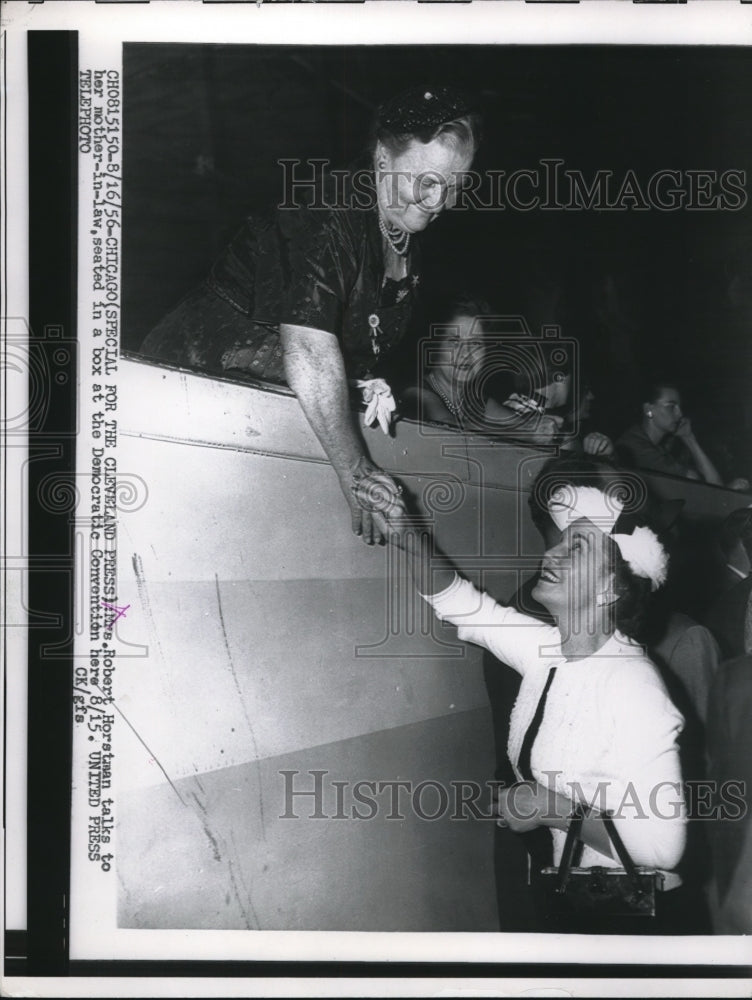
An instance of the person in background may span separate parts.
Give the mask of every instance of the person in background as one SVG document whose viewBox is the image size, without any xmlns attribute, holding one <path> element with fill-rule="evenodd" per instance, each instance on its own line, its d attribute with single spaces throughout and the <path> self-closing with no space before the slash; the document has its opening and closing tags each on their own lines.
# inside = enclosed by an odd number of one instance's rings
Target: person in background
<svg viewBox="0 0 752 1000">
<path fill-rule="evenodd" d="M 752 505 L 732 512 L 724 521 L 720 529 L 717 542 L 718 558 L 721 567 L 718 581 L 719 589 L 727 590 L 748 577 L 752 568 Z"/>
<path fill-rule="evenodd" d="M 686 720 L 678 744 L 684 782 L 705 782 L 708 777 L 708 755 L 709 745 L 707 720 L 711 690 L 717 676 L 721 659 L 719 646 L 710 630 L 684 613 L 664 610 L 657 620 L 648 646 L 650 658 L 657 666 L 672 701 Z M 683 880 L 691 910 L 686 917 L 694 926 L 693 933 L 706 934 L 711 932 L 708 896 L 712 880 L 712 859 L 709 846 L 708 825 L 701 808 L 693 800 L 689 802 L 686 848 L 678 869 Z"/>
<path fill-rule="evenodd" d="M 694 545 L 692 550 L 697 562 L 697 568 L 702 575 L 703 586 L 697 593 L 694 608 L 697 617 L 716 633 L 723 649 L 724 658 L 742 654 L 738 637 L 741 633 L 740 623 L 744 613 L 744 601 L 737 607 L 739 599 L 733 595 L 750 576 L 752 569 L 752 505 L 731 511 L 720 523 L 708 520 L 695 527 Z"/>
<path fill-rule="evenodd" d="M 523 388 L 530 375 L 521 372 L 515 376 L 513 390 L 500 406 L 493 397 L 485 403 L 485 422 L 498 424 L 500 431 L 511 420 L 509 410 L 518 414 L 539 413 L 543 433 L 530 437 L 531 443 L 556 445 L 562 453 L 569 453 L 601 459 L 614 459 L 615 449 L 612 439 L 593 426 L 592 411 L 595 394 L 588 379 L 573 370 L 568 357 L 554 341 L 538 341 L 534 349 L 542 357 L 543 363 L 533 364 L 533 370 L 540 370 L 539 380 L 531 393 Z M 524 425 L 520 427 L 527 439 L 528 433 Z M 543 421 L 550 421 L 550 429 L 545 425 Z"/>
<path fill-rule="evenodd" d="M 643 393 L 642 420 L 628 429 L 616 442 L 617 453 L 621 462 L 628 467 L 702 481 L 714 485 L 723 485 L 719 474 L 695 437 L 689 419 L 683 415 L 679 390 L 670 382 L 654 382 L 648 384 Z"/>
<path fill-rule="evenodd" d="M 569 413 L 573 376 L 569 354 L 561 349 L 557 341 L 531 340 L 529 347 L 526 343 L 518 341 L 508 348 L 503 337 L 494 340 L 493 353 L 489 351 L 489 361 L 497 370 L 489 375 L 489 392 L 485 404 L 482 430 L 486 433 L 507 437 L 535 445 L 555 445 L 560 443 L 562 429 Z M 503 371 L 504 362 L 517 369 L 512 373 Z"/>
<path fill-rule="evenodd" d="M 377 420 L 387 432 L 395 403 L 389 386 L 381 376 L 383 363 L 405 338 L 416 303 L 420 278 L 419 235 L 451 205 L 475 155 L 480 137 L 480 119 L 468 97 L 450 87 L 420 87 L 398 95 L 378 109 L 369 150 L 347 175 L 306 184 L 305 191 L 284 192 L 295 204 L 276 208 L 265 218 L 247 217 L 245 224 L 211 269 L 207 279 L 152 330 L 141 346 L 142 355 L 217 373 L 233 373 L 291 386 L 335 472 L 351 514 L 352 529 L 368 544 L 383 541 L 368 509 L 356 501 L 355 483 L 397 492 L 395 481 L 371 461 L 350 406 L 350 387 L 362 390 L 367 422 Z"/>
<path fill-rule="evenodd" d="M 510 350 L 502 337 L 489 333 L 485 324 L 492 315 L 487 301 L 472 295 L 450 295 L 434 304 L 435 321 L 431 324 L 431 336 L 423 340 L 417 384 L 406 388 L 401 395 L 401 412 L 403 416 L 461 427 L 464 431 L 491 434 L 543 446 L 558 443 L 571 388 L 571 373 L 560 363 L 551 363 L 558 350 L 556 345 L 531 339 L 529 349 L 516 338 Z M 498 368 L 513 362 L 519 367 L 517 372 Z"/>
<path fill-rule="evenodd" d="M 592 428 L 592 410 L 595 394 L 587 378 L 581 377 L 578 393 L 578 402 L 572 413 L 564 420 L 561 446 L 562 450 L 610 460 L 615 459 L 615 447 L 613 441 L 605 434 Z"/>
<path fill-rule="evenodd" d="M 747 615 L 747 607 L 752 588 L 752 574 L 719 595 L 709 608 L 704 618 L 705 623 L 718 641 L 724 659 L 742 656 L 746 651 L 752 636 L 746 635 L 750 624 Z"/>
<path fill-rule="evenodd" d="M 434 303 L 434 312 L 437 318 L 431 325 L 431 336 L 421 342 L 418 383 L 406 388 L 401 393 L 401 414 L 425 421 L 462 426 L 476 421 L 482 415 L 484 403 L 478 401 L 478 381 L 482 372 L 485 353 L 483 318 L 491 312 L 486 300 L 468 295 L 457 294 Z"/>
<path fill-rule="evenodd" d="M 752 934 L 752 812 L 749 808 L 749 790 L 752 786 L 752 621 L 752 598 L 747 586 L 742 633 L 745 637 L 741 654 L 721 664 L 711 692 L 708 717 L 709 774 L 716 784 L 717 796 L 714 804 L 719 811 L 709 825 L 714 872 L 711 906 L 714 932 L 718 934 Z"/>
</svg>

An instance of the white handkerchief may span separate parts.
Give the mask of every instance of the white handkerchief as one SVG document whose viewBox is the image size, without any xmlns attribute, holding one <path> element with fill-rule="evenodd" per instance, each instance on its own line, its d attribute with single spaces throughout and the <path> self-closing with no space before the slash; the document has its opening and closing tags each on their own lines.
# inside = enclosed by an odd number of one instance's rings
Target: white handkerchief
<svg viewBox="0 0 752 1000">
<path fill-rule="evenodd" d="M 389 433 L 392 416 L 396 408 L 396 403 L 391 390 L 385 380 L 379 378 L 366 380 L 355 380 L 355 386 L 361 390 L 363 399 L 366 404 L 365 423 L 370 427 L 376 420 L 385 434 Z"/>
</svg>

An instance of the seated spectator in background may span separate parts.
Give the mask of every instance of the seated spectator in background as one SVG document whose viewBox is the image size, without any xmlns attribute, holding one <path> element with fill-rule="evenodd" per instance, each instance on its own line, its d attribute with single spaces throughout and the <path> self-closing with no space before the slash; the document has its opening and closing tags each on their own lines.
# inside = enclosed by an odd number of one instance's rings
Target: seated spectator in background
<svg viewBox="0 0 752 1000">
<path fill-rule="evenodd" d="M 685 725 L 679 740 L 679 752 L 684 782 L 704 782 L 707 778 L 707 762 L 708 750 L 707 717 L 711 689 L 718 671 L 721 657 L 718 645 L 709 630 L 678 611 L 662 615 L 654 624 L 655 631 L 648 644 L 650 658 L 657 666 L 672 701 L 684 717 Z M 694 898 L 695 933 L 710 933 L 710 918 L 705 897 L 709 890 L 712 872 L 707 825 L 701 809 L 696 810 L 691 807 L 692 798 L 688 796 L 690 803 L 687 832 L 687 844 L 678 870 L 687 886 L 691 888 Z"/>
<path fill-rule="evenodd" d="M 496 393 L 486 398 L 484 412 L 487 433 L 497 430 L 513 436 L 517 428 L 521 438 L 536 444 L 556 445 L 563 451 L 600 458 L 611 459 L 615 456 L 615 446 L 607 435 L 595 429 L 592 424 L 592 405 L 596 397 L 589 381 L 573 370 L 568 354 L 556 340 L 531 340 L 528 363 L 522 370 L 508 377 L 507 393 L 498 393 L 502 380 L 490 381 Z M 537 417 L 541 424 L 531 436 L 532 420 Z M 512 417 L 512 412 L 527 419 L 529 423 L 519 422 Z M 517 343 L 516 350 L 521 353 L 524 345 Z"/>
<path fill-rule="evenodd" d="M 685 775 L 699 778 L 703 775 L 705 754 L 705 727 L 709 692 L 721 658 L 721 651 L 711 631 L 688 615 L 676 610 L 676 590 L 672 586 L 674 574 L 683 576 L 696 571 L 693 567 L 685 565 L 681 558 L 687 547 L 687 540 L 679 528 L 679 521 L 685 501 L 649 499 L 644 509 L 646 521 L 659 535 L 670 554 L 669 578 L 658 599 L 653 603 L 654 615 L 647 637 L 651 658 L 661 667 L 663 678 L 673 699 L 684 715 L 686 722 L 683 735 L 686 751 L 683 767 Z"/>
<path fill-rule="evenodd" d="M 521 370 L 508 375 L 507 391 L 499 393 L 502 382 L 497 375 L 495 393 L 487 398 L 485 404 L 485 418 L 488 431 L 517 435 L 534 443 L 545 444 L 558 443 L 563 426 L 571 410 L 572 375 L 567 358 L 555 342 L 532 340 L 525 358 L 526 345 L 516 343 L 514 347 L 522 362 Z"/>
<path fill-rule="evenodd" d="M 709 776 L 716 782 L 719 792 L 716 805 L 725 809 L 725 814 L 715 818 L 709 825 L 714 873 L 711 906 L 714 932 L 718 934 L 752 934 L 752 811 L 748 808 L 749 790 L 752 785 L 752 621 L 752 601 L 748 585 L 742 633 L 746 635 L 743 655 L 721 664 L 711 692 L 708 717 Z"/>
<path fill-rule="evenodd" d="M 735 510 L 721 522 L 708 520 L 694 522 L 689 530 L 695 537 L 687 537 L 681 551 L 687 556 L 687 567 L 678 567 L 676 602 L 709 627 L 720 644 L 723 658 L 741 655 L 745 601 L 742 584 L 749 578 L 752 567 L 752 506 Z M 684 599 L 686 591 L 682 592 L 681 581 L 689 579 L 689 572 L 701 579 L 702 585 L 695 593 L 695 599 L 691 605 Z"/>
<path fill-rule="evenodd" d="M 643 395 L 641 423 L 633 425 L 616 442 L 617 454 L 625 466 L 703 481 L 715 485 L 723 485 L 716 469 L 697 441 L 688 418 L 683 416 L 679 391 L 674 385 L 666 382 L 655 382 L 648 385 Z"/>
<path fill-rule="evenodd" d="M 433 340 L 425 343 L 421 356 L 418 385 L 407 387 L 401 394 L 401 411 L 404 416 L 440 423 L 460 425 L 475 411 L 476 420 L 479 415 L 475 394 L 475 383 L 481 373 L 485 351 L 481 318 L 491 311 L 485 300 L 455 295 L 436 307 L 440 318 L 432 325 Z"/>
<path fill-rule="evenodd" d="M 567 345 L 555 338 L 516 340 L 509 347 L 501 335 L 493 340 L 493 350 L 488 349 L 486 362 L 488 390 L 485 406 L 485 433 L 498 434 L 540 445 L 552 445 L 582 453 L 607 457 L 612 446 L 607 436 L 596 433 L 588 434 L 583 423 L 589 420 L 593 395 L 590 388 L 578 389 L 577 372 Z"/>
<path fill-rule="evenodd" d="M 611 439 L 601 432 L 591 428 L 592 406 L 595 396 L 589 381 L 582 377 L 578 392 L 578 403 L 573 412 L 564 420 L 561 448 L 566 451 L 612 460 L 615 458 L 615 446 Z"/>
<path fill-rule="evenodd" d="M 699 727 L 696 744 L 692 749 L 693 754 L 697 750 L 698 760 L 704 756 L 704 728 L 706 721 L 709 692 L 721 658 L 719 646 L 710 630 L 683 613 L 671 611 L 664 615 L 656 625 L 656 629 L 651 637 L 650 648 L 651 657 L 661 667 L 666 669 L 661 672 L 674 701 L 682 711 L 687 721 L 685 732 L 689 736 L 691 719 L 696 722 L 695 730 Z"/>
<path fill-rule="evenodd" d="M 455 295 L 439 303 L 436 310 L 437 320 L 432 325 L 430 339 L 423 342 L 418 383 L 401 392 L 402 416 L 459 426 L 464 430 L 505 436 L 538 445 L 550 445 L 558 442 L 570 393 L 571 373 L 560 363 L 552 363 L 552 358 L 564 354 L 556 343 L 530 338 L 530 350 L 516 337 L 491 336 L 485 330 L 484 321 L 490 314 L 490 307 L 481 299 Z"/>
<path fill-rule="evenodd" d="M 747 608 L 752 590 L 752 574 L 718 596 L 705 616 L 705 623 L 712 632 L 720 647 L 724 659 L 741 656 L 752 647 L 752 635 L 747 635 L 750 624 L 747 614 Z"/>
<path fill-rule="evenodd" d="M 752 568 L 752 505 L 732 512 L 725 520 L 720 528 L 717 545 L 720 568 L 718 583 L 719 591 L 726 591 L 748 577 Z"/>
</svg>

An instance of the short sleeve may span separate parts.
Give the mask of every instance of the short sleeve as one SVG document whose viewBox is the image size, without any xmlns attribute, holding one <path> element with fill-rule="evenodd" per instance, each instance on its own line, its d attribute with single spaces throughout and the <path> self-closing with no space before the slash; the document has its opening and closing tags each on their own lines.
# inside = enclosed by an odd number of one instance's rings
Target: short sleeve
<svg viewBox="0 0 752 1000">
<path fill-rule="evenodd" d="M 358 273 L 359 263 L 356 242 L 343 210 L 320 213 L 318 220 L 314 211 L 309 209 L 296 227 L 297 231 L 284 243 L 285 251 L 284 271 L 287 277 L 280 318 L 280 323 L 314 328 L 334 334 L 341 343 L 345 311 Z"/>
<path fill-rule="evenodd" d="M 484 646 L 499 659 L 522 674 L 548 660 L 555 660 L 561 657 L 559 632 L 555 627 L 543 625 L 535 619 L 504 606 L 457 575 L 451 585 L 439 594 L 424 597 L 441 621 L 448 621 L 457 626 L 459 639 Z"/>
</svg>

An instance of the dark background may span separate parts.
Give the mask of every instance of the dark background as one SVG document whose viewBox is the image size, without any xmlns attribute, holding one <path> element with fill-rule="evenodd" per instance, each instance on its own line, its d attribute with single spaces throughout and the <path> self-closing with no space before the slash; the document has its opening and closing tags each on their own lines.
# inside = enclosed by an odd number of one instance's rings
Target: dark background
<svg viewBox="0 0 752 1000">
<path fill-rule="evenodd" d="M 542 158 L 559 157 L 590 180 L 598 169 L 613 170 L 617 186 L 630 168 L 644 187 L 658 169 L 742 170 L 752 184 L 752 56 L 748 49 L 724 47 L 520 46 L 303 47 L 153 44 L 125 45 L 123 347 L 134 351 L 154 323 L 198 281 L 247 213 L 266 210 L 280 201 L 280 158 L 327 158 L 336 167 L 346 166 L 365 148 L 374 107 L 409 85 L 449 82 L 478 92 L 484 111 L 484 142 L 474 167 L 500 170 L 537 169 Z M 738 211 L 458 211 L 444 215 L 424 237 L 427 306 L 434 290 L 462 284 L 482 293 L 499 313 L 523 314 L 534 331 L 543 323 L 561 323 L 564 337 L 577 337 L 597 395 L 598 426 L 616 435 L 638 416 L 640 376 L 656 371 L 677 377 L 698 437 L 727 476 L 752 474 L 752 337 L 752 201 Z"/>
</svg>

